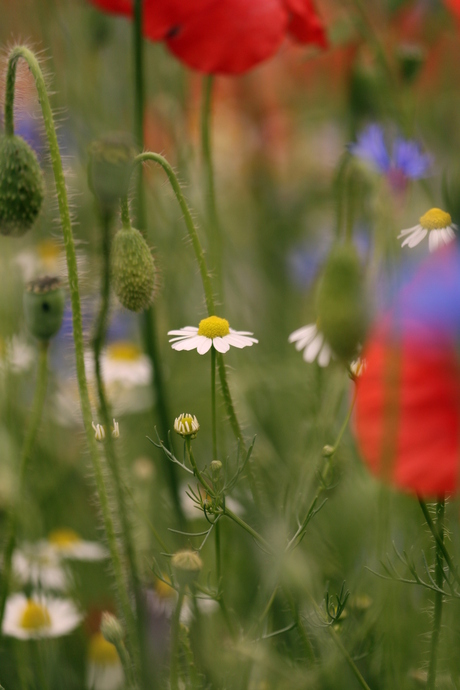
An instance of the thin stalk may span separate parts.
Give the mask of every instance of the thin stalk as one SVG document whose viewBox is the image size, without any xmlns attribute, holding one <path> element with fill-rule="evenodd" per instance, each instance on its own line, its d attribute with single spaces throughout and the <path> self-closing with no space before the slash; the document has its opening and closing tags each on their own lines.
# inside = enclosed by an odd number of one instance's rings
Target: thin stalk
<svg viewBox="0 0 460 690">
<path fill-rule="evenodd" d="M 443 601 L 443 596 L 442 592 L 436 592 L 435 596 L 434 607 L 433 629 L 431 639 L 431 645 L 427 684 L 428 690 L 435 690 L 439 640 L 441 628 L 441 624 Z M 436 541 L 435 562 L 435 581 L 437 586 L 441 589 L 443 584 L 444 575 L 443 564 L 443 551 L 440 547 L 438 541 Z M 443 499 L 436 503 L 436 526 L 441 542 L 444 542 L 444 528 L 445 500 Z"/>
<path fill-rule="evenodd" d="M 214 496 L 214 492 L 213 488 L 207 480 L 202 474 L 198 468 L 194 456 L 191 446 L 191 441 L 189 437 L 185 438 L 187 452 L 190 462 L 190 463 L 195 475 L 206 490 L 212 496 Z"/>
<path fill-rule="evenodd" d="M 118 547 L 103 474 L 102 465 L 92 427 L 92 415 L 85 370 L 82 320 L 76 256 L 65 181 L 53 116 L 43 75 L 35 55 L 26 46 L 16 46 L 10 53 L 8 62 L 7 83 L 13 85 L 6 93 L 5 114 L 12 113 L 14 94 L 14 75 L 19 58 L 25 59 L 34 78 L 42 111 L 49 147 L 57 195 L 67 263 L 69 287 L 71 300 L 77 378 L 85 433 L 87 438 L 93 470 L 115 577 L 117 592 L 123 616 L 126 624 L 129 643 L 129 649 L 135 665 L 138 657 L 138 651 L 135 644 L 135 622 L 130 603 Z"/>
<path fill-rule="evenodd" d="M 24 480 L 41 421 L 46 394 L 48 375 L 48 341 L 39 343 L 39 356 L 37 377 L 33 404 L 29 424 L 20 459 L 17 503 L 12 506 L 9 518 L 8 536 L 6 541 L 3 559 L 3 579 L 0 597 L 0 632 L 2 627 L 6 601 L 8 595 L 12 566 L 12 558 L 16 542 L 16 534 L 20 508 L 24 490 Z"/>
<path fill-rule="evenodd" d="M 32 653 L 35 660 L 35 665 L 38 677 L 40 688 L 40 690 L 49 690 L 50 686 L 48 680 L 48 674 L 46 673 L 45 666 L 43 658 L 43 646 L 44 640 L 29 640 L 32 647 Z"/>
<path fill-rule="evenodd" d="M 304 649 L 306 656 L 312 665 L 316 662 L 314 650 L 303 624 L 300 616 L 297 604 L 292 594 L 286 586 L 283 590 L 292 613 L 296 627 Z"/>
<path fill-rule="evenodd" d="M 120 518 L 121 532 L 121 539 L 128 564 L 136 603 L 136 610 L 138 621 L 142 620 L 143 608 L 140 579 L 132 534 L 132 530 L 127 510 L 124 487 L 119 467 L 119 460 L 116 453 L 114 440 L 110 430 L 111 415 L 102 376 L 101 353 L 105 342 L 110 304 L 110 263 L 112 214 L 107 213 L 101 218 L 103 264 L 101 290 L 101 301 L 100 308 L 96 323 L 93 341 L 96 380 L 98 393 L 100 413 L 102 418 L 102 423 L 106 430 L 105 447 L 106 456 L 113 479 L 117 509 Z"/>
<path fill-rule="evenodd" d="M 223 238 L 218 216 L 216 199 L 211 135 L 212 123 L 212 99 L 214 80 L 214 75 L 207 75 L 203 77 L 201 119 L 201 144 L 204 169 L 206 195 L 207 221 L 211 262 L 218 286 L 218 294 L 221 302 L 223 295 L 222 247 Z"/>
<path fill-rule="evenodd" d="M 184 588 L 180 587 L 178 599 L 171 626 L 171 648 L 170 671 L 170 684 L 171 690 L 179 690 L 179 639 L 180 617 L 181 610 L 184 598 Z"/>
<path fill-rule="evenodd" d="M 419 498 L 419 503 L 429 528 L 436 542 L 437 547 L 440 549 L 452 575 L 458 584 L 460 584 L 460 577 L 457 569 L 444 543 L 444 536 L 439 531 L 434 523 L 427 506 L 423 499 Z"/>
<path fill-rule="evenodd" d="M 272 553 L 272 548 L 268 542 L 255 530 L 249 525 L 226 506 L 225 507 L 225 511 L 223 514 L 227 516 L 247 532 L 266 550 L 270 553 Z"/>
<path fill-rule="evenodd" d="M 216 351 L 214 347 L 211 347 L 211 396 L 212 418 L 212 437 L 213 457 L 214 461 L 218 459 L 217 452 L 217 433 L 216 410 Z"/>
</svg>

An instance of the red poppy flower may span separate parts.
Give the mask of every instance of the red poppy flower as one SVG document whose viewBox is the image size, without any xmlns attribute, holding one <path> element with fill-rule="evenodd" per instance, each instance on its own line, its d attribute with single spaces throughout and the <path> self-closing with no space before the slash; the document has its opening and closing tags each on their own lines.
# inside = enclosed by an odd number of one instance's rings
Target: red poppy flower
<svg viewBox="0 0 460 690">
<path fill-rule="evenodd" d="M 244 72 L 274 55 L 287 35 L 304 44 L 314 44 L 326 48 L 327 42 L 323 26 L 313 7 L 312 0 L 192 0 L 144 0 L 144 35 L 154 41 L 164 40 L 173 54 L 189 66 L 205 73 L 236 74 Z M 132 0 L 90 0 L 96 5 L 105 10 L 132 16 Z"/>
<path fill-rule="evenodd" d="M 444 0 L 444 2 L 447 7 L 452 13 L 456 15 L 459 20 L 460 20 L 460 0 Z"/>
<path fill-rule="evenodd" d="M 460 482 L 460 361 L 458 356 L 460 296 L 460 251 L 454 247 L 438 251 L 427 263 L 416 281 L 399 296 L 396 308 L 378 325 L 368 342 L 363 353 L 367 366 L 357 383 L 355 429 L 359 447 L 366 462 L 373 473 L 399 488 L 430 498 L 440 497 L 457 492 Z"/>
</svg>

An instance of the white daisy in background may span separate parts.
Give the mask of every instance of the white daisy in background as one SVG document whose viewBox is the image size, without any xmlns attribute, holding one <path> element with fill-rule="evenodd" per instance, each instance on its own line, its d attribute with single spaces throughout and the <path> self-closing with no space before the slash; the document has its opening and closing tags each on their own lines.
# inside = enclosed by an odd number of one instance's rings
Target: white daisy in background
<svg viewBox="0 0 460 690">
<path fill-rule="evenodd" d="M 125 686 L 123 668 L 117 651 L 115 646 L 104 638 L 101 632 L 97 632 L 91 636 L 89 643 L 87 658 L 87 686 L 93 690 L 119 690 Z"/>
<path fill-rule="evenodd" d="M 349 368 L 351 377 L 356 379 L 362 375 L 367 367 L 367 363 L 365 359 L 361 357 L 359 357 L 350 363 Z"/>
<path fill-rule="evenodd" d="M 240 349 L 258 343 L 251 332 L 236 331 L 230 328 L 228 320 L 215 316 L 211 316 L 201 320 L 198 327 L 189 326 L 178 330 L 169 331 L 168 335 L 176 336 L 169 340 L 173 349 L 179 351 L 196 349 L 198 354 L 202 355 L 208 352 L 212 345 L 219 353 L 226 353 L 232 345 Z"/>
<path fill-rule="evenodd" d="M 7 600 L 2 628 L 3 635 L 25 640 L 49 637 L 58 637 L 72 632 L 82 621 L 83 616 L 77 609 L 74 603 L 70 600 L 40 596 L 35 596 L 28 598 L 22 593 L 12 594 Z"/>
<path fill-rule="evenodd" d="M 183 484 L 181 487 L 179 496 L 182 509 L 185 516 L 188 520 L 195 520 L 204 517 L 203 512 L 200 507 L 190 496 L 190 490 L 187 484 Z M 225 502 L 229 509 L 237 515 L 242 516 L 244 512 L 243 506 L 236 500 L 229 496 L 225 496 Z M 200 493 L 201 497 L 204 501 L 209 498 L 205 490 L 202 486 L 193 486 L 191 483 L 194 493 Z"/>
<path fill-rule="evenodd" d="M 37 277 L 45 275 L 51 275 L 56 276 L 64 280 L 67 278 L 67 266 L 64 242 L 58 238 L 44 238 L 35 245 L 22 251 L 16 256 L 15 261 L 19 267 L 25 282 L 29 282 Z M 77 264 L 79 276 L 86 268 L 86 257 L 77 249 Z"/>
<path fill-rule="evenodd" d="M 47 540 L 42 540 L 39 544 L 44 554 L 51 554 L 60 558 L 87 561 L 97 561 L 106 559 L 109 555 L 107 548 L 98 542 L 86 541 L 82 539 L 74 530 L 66 528 L 61 528 L 50 532 Z"/>
<path fill-rule="evenodd" d="M 166 575 L 163 576 L 164 581 L 157 578 L 155 582 L 154 589 L 149 591 L 149 605 L 151 613 L 156 616 L 164 616 L 171 618 L 175 610 L 178 597 L 176 590 L 168 584 L 170 578 Z M 218 603 L 213 599 L 197 597 L 197 606 L 201 614 L 205 615 L 209 615 L 218 608 Z M 185 596 L 181 610 L 180 621 L 185 625 L 189 624 L 193 617 L 193 604 L 192 600 L 189 596 Z"/>
<path fill-rule="evenodd" d="M 0 339 L 0 370 L 7 369 L 14 373 L 20 373 L 29 369 L 37 358 L 37 352 L 35 348 L 19 336 L 14 335 L 13 337 L 6 340 Z"/>
<path fill-rule="evenodd" d="M 62 565 L 58 555 L 48 550 L 44 550 L 40 543 L 36 544 L 25 543 L 13 553 L 12 565 L 15 576 L 24 584 L 31 584 L 37 589 L 64 591 L 69 588 L 71 582 L 70 575 Z"/>
<path fill-rule="evenodd" d="M 311 363 L 316 360 L 320 367 L 327 367 L 333 355 L 329 345 L 325 340 L 324 335 L 320 332 L 315 324 L 309 324 L 294 331 L 289 337 L 289 343 L 295 343 L 296 350 L 300 351 L 303 350 L 303 357 L 304 361 Z"/>
<path fill-rule="evenodd" d="M 435 251 L 439 247 L 448 244 L 455 239 L 456 232 L 458 228 L 452 221 L 450 214 L 438 208 L 432 208 L 420 217 L 418 224 L 410 228 L 404 230 L 398 235 L 398 239 L 405 238 L 401 246 L 407 246 L 412 248 L 419 244 L 428 234 L 429 248 L 430 252 Z"/>
</svg>

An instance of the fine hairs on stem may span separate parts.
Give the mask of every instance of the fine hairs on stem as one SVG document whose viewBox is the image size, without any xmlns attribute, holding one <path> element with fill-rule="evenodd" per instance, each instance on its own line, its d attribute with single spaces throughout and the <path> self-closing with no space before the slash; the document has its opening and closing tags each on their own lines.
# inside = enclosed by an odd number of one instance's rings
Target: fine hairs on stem
<svg viewBox="0 0 460 690">
<path fill-rule="evenodd" d="M 84 428 L 89 450 L 108 544 L 114 573 L 118 598 L 127 629 L 128 641 L 128 650 L 136 668 L 138 668 L 139 650 L 135 620 L 131 608 L 127 586 L 115 533 L 101 461 L 92 426 L 92 415 L 85 369 L 81 307 L 76 257 L 65 179 L 52 111 L 44 78 L 39 63 L 33 52 L 25 46 L 16 46 L 11 50 L 8 60 L 5 101 L 5 131 L 13 131 L 13 110 L 16 67 L 19 59 L 26 60 L 34 79 L 40 102 L 49 148 L 56 188 L 62 230 L 64 239 L 72 313 L 73 335 L 75 348 L 76 370 Z"/>
</svg>

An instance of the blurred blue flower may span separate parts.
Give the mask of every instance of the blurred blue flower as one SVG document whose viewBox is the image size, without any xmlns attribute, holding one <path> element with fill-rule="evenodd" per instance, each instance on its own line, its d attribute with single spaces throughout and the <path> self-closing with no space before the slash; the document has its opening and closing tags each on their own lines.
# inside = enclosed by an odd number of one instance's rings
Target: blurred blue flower
<svg viewBox="0 0 460 690">
<path fill-rule="evenodd" d="M 352 155 L 367 162 L 379 172 L 386 176 L 392 188 L 396 190 L 403 190 L 408 179 L 418 179 L 428 176 L 432 163 L 432 157 L 428 154 L 423 152 L 419 143 L 414 140 L 407 140 L 400 137 L 396 137 L 389 152 L 382 127 L 377 124 L 370 124 L 358 136 L 356 143 L 349 145 L 349 150 Z"/>
</svg>

